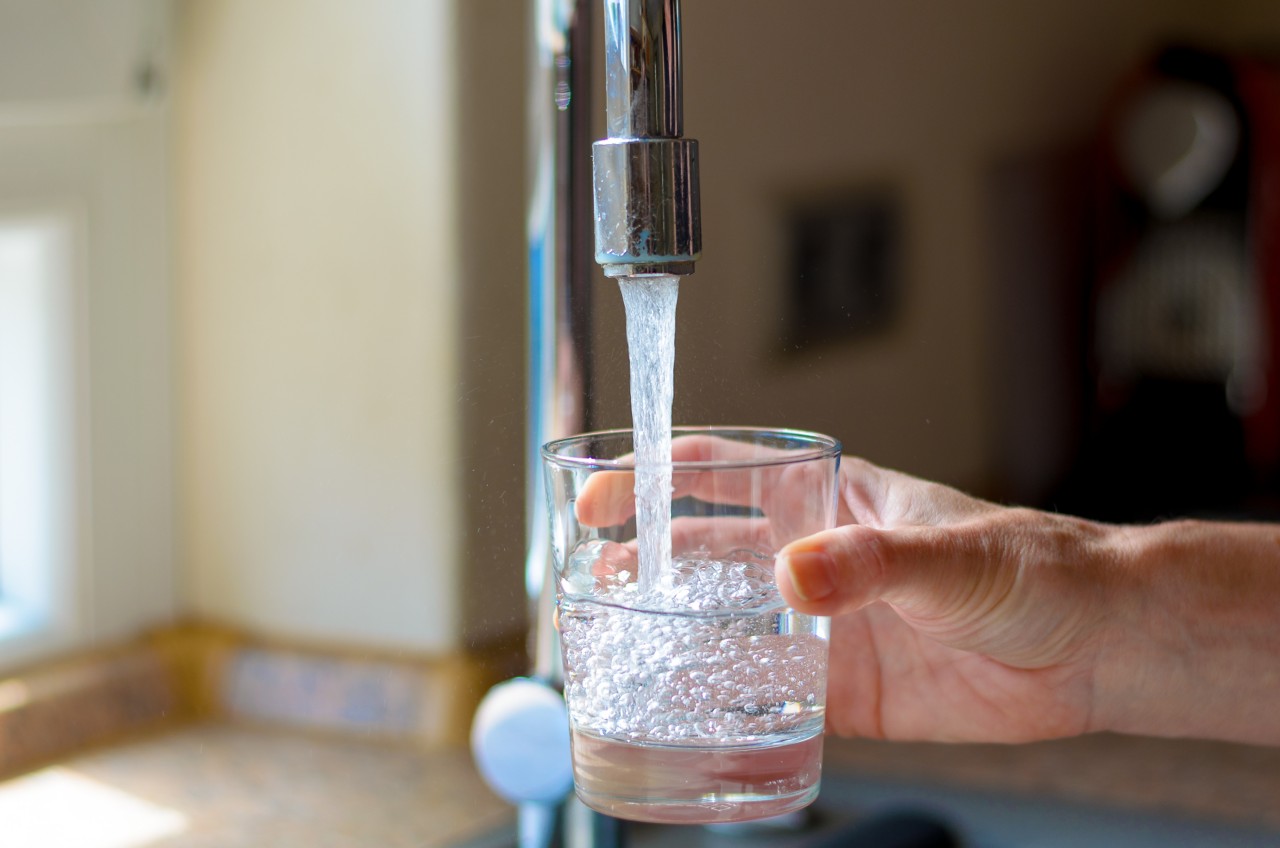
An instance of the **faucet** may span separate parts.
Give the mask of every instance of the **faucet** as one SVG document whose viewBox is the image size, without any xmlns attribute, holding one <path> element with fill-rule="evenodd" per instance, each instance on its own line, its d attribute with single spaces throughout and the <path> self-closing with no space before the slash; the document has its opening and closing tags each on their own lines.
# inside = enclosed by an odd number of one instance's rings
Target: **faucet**
<svg viewBox="0 0 1280 848">
<path fill-rule="evenodd" d="M 607 276 L 690 275 L 701 252 L 701 236 L 697 141 L 683 138 L 683 107 L 679 0 L 605 0 L 605 68 L 607 129 L 610 137 L 593 144 L 596 259 Z"/>
<path fill-rule="evenodd" d="M 528 266 L 530 331 L 526 463 L 526 586 L 531 606 L 531 675 L 495 686 L 483 699 L 472 728 L 472 748 L 482 775 L 500 795 L 518 804 L 518 838 L 521 848 L 561 844 L 569 848 L 609 848 L 622 843 L 621 823 L 586 809 L 573 795 L 567 714 L 559 690 L 563 677 L 554 618 L 555 595 L 539 449 L 546 441 L 591 429 L 590 310 L 591 270 L 587 244 L 594 220 L 595 259 L 610 278 L 692 274 L 701 249 L 697 142 L 683 137 L 680 0 L 534 0 L 534 46 L 530 80 L 529 144 L 532 176 L 528 223 Z M 603 2 L 607 138 L 593 144 L 589 163 L 593 5 Z"/>
</svg>

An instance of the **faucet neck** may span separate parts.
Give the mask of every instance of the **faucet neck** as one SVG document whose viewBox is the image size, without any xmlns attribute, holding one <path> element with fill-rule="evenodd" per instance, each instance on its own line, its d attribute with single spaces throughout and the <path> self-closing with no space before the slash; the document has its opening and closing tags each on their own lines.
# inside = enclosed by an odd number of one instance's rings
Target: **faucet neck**
<svg viewBox="0 0 1280 848">
<path fill-rule="evenodd" d="M 612 138 L 679 138 L 683 131 L 680 13 L 678 0 L 605 0 L 605 82 L 608 135 Z"/>
</svg>

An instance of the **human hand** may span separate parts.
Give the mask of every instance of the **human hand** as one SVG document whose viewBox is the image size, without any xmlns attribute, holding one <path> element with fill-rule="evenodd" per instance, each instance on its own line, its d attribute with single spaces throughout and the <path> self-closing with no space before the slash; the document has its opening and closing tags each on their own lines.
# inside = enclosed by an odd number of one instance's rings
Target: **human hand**
<svg viewBox="0 0 1280 848">
<path fill-rule="evenodd" d="M 798 611 L 833 616 L 827 722 L 839 734 L 877 738 L 999 742 L 1028 741 L 1102 730 L 1280 744 L 1280 615 L 1280 529 L 1270 525 L 1181 521 L 1142 527 L 1111 526 L 1028 509 L 1005 508 L 853 458 L 841 467 L 839 527 L 787 545 L 779 554 L 775 572 L 782 594 Z"/>
<path fill-rule="evenodd" d="M 797 611 L 833 616 L 828 695 L 828 724 L 837 734 L 875 738 L 1014 742 L 1071 735 L 1092 730 L 1093 672 L 1106 640 L 1105 572 L 1115 560 L 1115 528 L 1029 510 L 1004 508 L 855 458 L 846 458 L 841 467 L 838 527 L 793 543 L 781 550 L 775 571 L 782 594 Z"/>
</svg>

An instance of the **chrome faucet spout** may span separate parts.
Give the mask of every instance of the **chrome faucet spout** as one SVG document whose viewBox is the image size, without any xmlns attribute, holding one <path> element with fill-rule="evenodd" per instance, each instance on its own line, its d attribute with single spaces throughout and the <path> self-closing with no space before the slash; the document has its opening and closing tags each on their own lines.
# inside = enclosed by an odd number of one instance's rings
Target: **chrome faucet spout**
<svg viewBox="0 0 1280 848">
<path fill-rule="evenodd" d="M 689 275 L 701 253 L 700 207 L 697 141 L 684 138 L 680 10 L 679 0 L 605 0 L 605 71 L 608 138 L 593 144 L 596 258 L 607 276 Z"/>
<path fill-rule="evenodd" d="M 678 2 L 638 2 L 634 0 L 605 0 L 605 87 L 608 137 L 619 139 L 678 138 L 683 134 L 682 77 L 679 7 Z"/>
</svg>

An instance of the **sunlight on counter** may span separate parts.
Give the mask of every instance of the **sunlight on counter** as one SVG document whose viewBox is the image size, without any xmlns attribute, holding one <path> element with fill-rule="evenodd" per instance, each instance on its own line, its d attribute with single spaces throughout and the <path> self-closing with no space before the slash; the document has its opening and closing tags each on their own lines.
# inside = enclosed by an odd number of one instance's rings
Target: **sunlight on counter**
<svg viewBox="0 0 1280 848">
<path fill-rule="evenodd" d="M 29 848 L 140 848 L 157 840 L 185 832 L 189 826 L 187 816 L 175 810 L 158 805 L 61 767 L 52 767 L 0 784 L 0 818 L 8 835 L 21 835 L 23 845 Z"/>
</svg>

